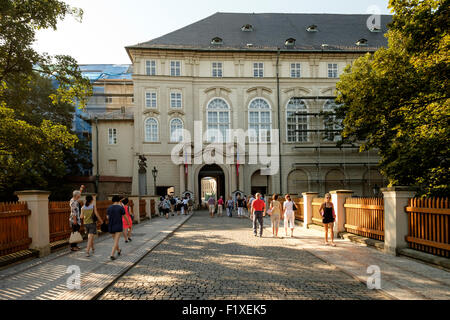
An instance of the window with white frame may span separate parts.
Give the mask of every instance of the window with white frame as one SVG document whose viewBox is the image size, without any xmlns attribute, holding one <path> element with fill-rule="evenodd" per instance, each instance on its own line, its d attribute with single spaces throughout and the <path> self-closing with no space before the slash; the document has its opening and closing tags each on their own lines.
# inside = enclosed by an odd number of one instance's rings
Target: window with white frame
<svg viewBox="0 0 450 320">
<path fill-rule="evenodd" d="M 109 128 L 108 131 L 108 144 L 111 145 L 116 145 L 117 143 L 117 129 L 115 128 Z"/>
<path fill-rule="evenodd" d="M 147 91 L 145 94 L 145 104 L 146 108 L 157 108 L 157 93 L 154 91 Z"/>
<path fill-rule="evenodd" d="M 112 96 L 106 96 L 105 99 L 105 103 L 110 104 L 113 102 Z"/>
<path fill-rule="evenodd" d="M 171 61 L 170 64 L 170 75 L 173 76 L 180 76 L 181 74 L 181 62 L 179 61 Z"/>
<path fill-rule="evenodd" d="M 156 119 L 154 118 L 147 118 L 145 122 L 145 141 L 148 142 L 158 142 L 159 138 L 158 131 L 158 123 Z"/>
<path fill-rule="evenodd" d="M 300 78 L 301 76 L 301 64 L 299 63 L 291 63 L 291 78 Z"/>
<path fill-rule="evenodd" d="M 328 78 L 338 78 L 338 67 L 337 63 L 329 63 L 328 66 Z"/>
<path fill-rule="evenodd" d="M 303 99 L 297 98 L 291 98 L 287 106 L 286 114 L 287 132 L 287 142 L 304 142 L 308 140 L 308 119 L 306 114 L 307 112 L 307 107 Z"/>
<path fill-rule="evenodd" d="M 324 115 L 323 119 L 324 123 L 324 129 L 325 131 L 323 137 L 324 141 L 336 142 L 341 140 L 340 131 L 342 128 L 342 120 L 337 120 L 335 114 L 334 114 L 339 105 L 336 104 L 334 100 L 329 99 L 325 103 L 323 107 Z"/>
<path fill-rule="evenodd" d="M 222 66 L 222 62 L 212 62 L 212 77 L 222 77 L 223 73 Z"/>
<path fill-rule="evenodd" d="M 226 101 L 220 98 L 215 98 L 210 101 L 207 107 L 207 138 L 208 142 L 226 142 L 229 140 L 230 118 L 230 109 Z"/>
<path fill-rule="evenodd" d="M 170 104 L 171 108 L 182 108 L 182 96 L 181 92 L 171 92 L 170 95 Z"/>
<path fill-rule="evenodd" d="M 248 128 L 249 130 L 249 142 L 271 142 L 271 108 L 268 102 L 264 99 L 260 98 L 257 98 L 252 100 L 249 106 L 249 112 L 248 110 L 249 118 Z"/>
<path fill-rule="evenodd" d="M 147 75 L 151 76 L 156 75 L 156 61 L 154 60 L 147 60 L 146 63 L 146 75 Z"/>
<path fill-rule="evenodd" d="M 254 62 L 253 65 L 254 77 L 264 77 L 264 63 L 260 62 Z"/>
<path fill-rule="evenodd" d="M 181 142 L 183 139 L 183 124 L 182 120 L 178 118 L 175 118 L 170 121 L 170 141 L 173 142 Z"/>
</svg>

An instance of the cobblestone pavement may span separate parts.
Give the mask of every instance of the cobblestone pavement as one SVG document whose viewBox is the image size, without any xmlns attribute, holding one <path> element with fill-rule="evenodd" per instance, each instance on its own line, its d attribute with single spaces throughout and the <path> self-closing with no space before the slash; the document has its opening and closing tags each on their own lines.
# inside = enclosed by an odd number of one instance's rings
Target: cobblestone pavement
<svg viewBox="0 0 450 320">
<path fill-rule="evenodd" d="M 79 246 L 84 250 L 70 254 L 68 249 L 56 252 L 47 257 L 36 259 L 7 268 L 0 271 L 0 300 L 50 300 L 89 299 L 93 298 L 159 243 L 191 216 L 175 216 L 168 219 L 156 218 L 134 226 L 132 242 L 125 243 L 122 237 L 119 243 L 123 253 L 116 261 L 109 261 L 113 241 L 109 235 L 98 238 L 95 245 L 96 251 L 91 257 L 85 257 L 85 242 Z M 68 273 L 68 266 L 76 266 L 80 268 L 80 289 L 68 289 L 67 282 L 73 271 Z M 74 281 L 68 282 L 75 285 Z"/>
<path fill-rule="evenodd" d="M 104 293 L 99 299 L 160 299 L 164 300 L 183 299 L 337 299 L 390 299 L 380 291 L 366 289 L 367 286 L 307 251 L 293 244 L 292 239 L 272 239 L 269 229 L 265 228 L 263 238 L 254 237 L 250 228 L 251 223 L 247 218 L 227 217 L 209 218 L 206 212 L 196 212 L 194 216 L 175 233 L 164 241 Z"/>
</svg>

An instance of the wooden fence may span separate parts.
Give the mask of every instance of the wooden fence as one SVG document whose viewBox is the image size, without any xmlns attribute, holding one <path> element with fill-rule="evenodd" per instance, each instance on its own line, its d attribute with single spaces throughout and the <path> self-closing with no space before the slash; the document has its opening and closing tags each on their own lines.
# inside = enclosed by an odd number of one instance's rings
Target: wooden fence
<svg viewBox="0 0 450 320">
<path fill-rule="evenodd" d="M 14 203 L 0 203 L 0 256 L 9 254 L 28 249 L 32 241 L 33 240 L 29 237 L 28 222 L 28 217 L 31 213 L 26 202 L 18 202 Z"/>
<path fill-rule="evenodd" d="M 48 209 L 49 211 L 49 223 L 50 243 L 61 240 L 68 239 L 72 230 L 69 221 L 71 210 L 69 205 L 69 201 L 50 201 Z"/>
<path fill-rule="evenodd" d="M 384 241 L 384 203 L 383 198 L 347 198 L 344 205 L 345 211 L 345 223 L 344 227 L 347 232 L 370 238 L 382 241 Z"/>
<path fill-rule="evenodd" d="M 295 211 L 295 219 L 300 221 L 304 222 L 304 205 L 303 198 L 296 198 L 293 200 L 297 208 L 297 211 Z"/>
<path fill-rule="evenodd" d="M 321 205 L 325 202 L 325 198 L 313 198 L 312 201 L 312 223 L 315 224 L 322 226 L 323 226 L 322 220 L 323 220 L 322 216 L 319 211 Z"/>
<path fill-rule="evenodd" d="M 151 199 L 150 202 L 151 217 L 152 217 L 156 216 L 157 212 L 156 214 L 156 203 L 155 199 Z"/>
<path fill-rule="evenodd" d="M 112 201 L 110 200 L 103 200 L 99 201 L 96 201 L 96 206 L 98 214 L 99 214 L 103 221 L 106 221 L 106 213 L 107 209 L 112 203 Z M 98 227 L 100 227 L 100 221 L 98 221 L 97 224 Z"/>
<path fill-rule="evenodd" d="M 140 219 L 142 219 L 146 218 L 146 201 L 145 199 L 141 199 L 140 198 L 139 203 Z"/>
<path fill-rule="evenodd" d="M 408 243 L 410 248 L 445 257 L 450 257 L 449 228 L 450 210 L 448 198 L 414 198 L 409 200 L 409 205 L 405 208 L 408 219 L 409 232 L 405 239 Z"/>
</svg>

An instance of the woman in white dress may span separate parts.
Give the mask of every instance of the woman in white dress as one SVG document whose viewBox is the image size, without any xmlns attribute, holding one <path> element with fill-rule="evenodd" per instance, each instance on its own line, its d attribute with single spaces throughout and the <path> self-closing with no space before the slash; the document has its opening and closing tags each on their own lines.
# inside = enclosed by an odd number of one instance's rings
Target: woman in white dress
<svg viewBox="0 0 450 320">
<path fill-rule="evenodd" d="M 295 220 L 295 214 L 293 208 L 294 204 L 289 194 L 288 193 L 285 197 L 285 201 L 283 204 L 283 213 L 285 232 L 287 238 L 288 234 L 288 223 L 291 230 L 291 237 L 293 237 L 294 228 Z"/>
</svg>

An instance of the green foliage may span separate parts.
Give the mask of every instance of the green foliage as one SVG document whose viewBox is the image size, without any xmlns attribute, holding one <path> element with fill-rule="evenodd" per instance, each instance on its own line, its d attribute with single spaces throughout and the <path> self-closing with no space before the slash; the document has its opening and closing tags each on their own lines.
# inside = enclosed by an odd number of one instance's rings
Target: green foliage
<svg viewBox="0 0 450 320">
<path fill-rule="evenodd" d="M 338 111 L 339 116 L 344 118 L 344 129 L 342 134 L 346 141 L 361 143 L 361 150 L 377 149 L 381 158 L 380 169 L 389 180 L 391 185 L 410 185 L 417 186 L 422 194 L 435 195 L 449 195 L 449 182 L 450 103 L 448 78 L 450 74 L 448 1 L 421 1 L 391 0 L 390 5 L 394 10 L 393 22 L 387 35 L 389 42 L 388 48 L 381 48 L 373 54 L 368 54 L 356 60 L 354 64 L 346 69 L 337 85 L 339 102 L 344 104 Z"/>
<path fill-rule="evenodd" d="M 83 77 L 75 60 L 69 56 L 60 55 L 54 57 L 36 52 L 32 47 L 37 30 L 47 28 L 56 29 L 57 22 L 69 15 L 81 20 L 82 10 L 70 7 L 62 1 L 48 0 L 0 0 L 0 200 L 10 199 L 13 191 L 28 188 L 51 189 L 61 188 L 61 181 L 71 167 L 71 161 L 76 161 L 79 154 L 73 147 L 85 148 L 85 142 L 80 141 L 70 130 L 75 103 L 84 106 L 92 92 L 89 80 Z M 58 82 L 59 86 L 55 88 L 51 81 Z"/>
</svg>

